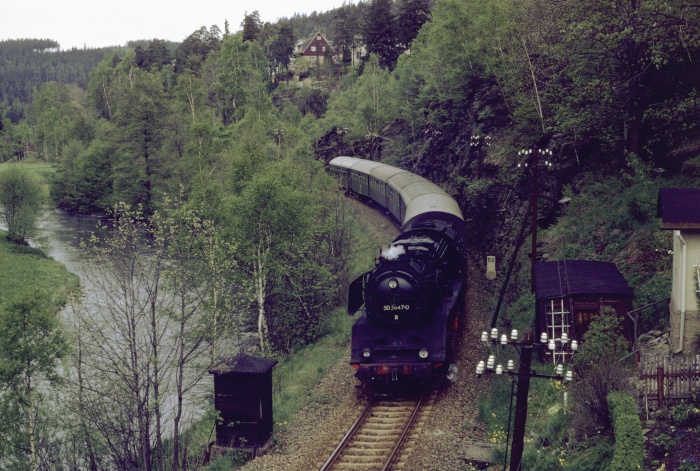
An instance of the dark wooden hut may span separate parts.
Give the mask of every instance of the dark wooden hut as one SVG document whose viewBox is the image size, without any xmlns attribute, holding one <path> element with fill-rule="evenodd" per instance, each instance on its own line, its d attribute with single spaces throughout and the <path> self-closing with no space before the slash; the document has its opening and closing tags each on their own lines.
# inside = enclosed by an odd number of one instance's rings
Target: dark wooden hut
<svg viewBox="0 0 700 471">
<path fill-rule="evenodd" d="M 256 450 L 266 444 L 271 437 L 273 426 L 272 393 L 272 370 L 277 361 L 250 355 L 242 354 L 221 362 L 208 371 L 214 376 L 215 408 L 220 414 L 221 420 L 216 427 L 216 446 L 226 448 L 240 448 Z"/>
<path fill-rule="evenodd" d="M 581 342 L 590 323 L 601 311 L 606 306 L 613 307 L 623 322 L 625 338 L 634 343 L 634 324 L 627 314 L 632 308 L 633 294 L 632 290 L 614 263 L 583 260 L 563 260 L 537 263 L 535 267 L 536 321 L 537 338 L 544 332 L 556 341 L 559 348 L 562 333 L 566 333 L 569 339 Z M 568 361 L 568 357 L 555 358 L 551 356 L 564 354 L 547 352 L 549 361 Z"/>
</svg>

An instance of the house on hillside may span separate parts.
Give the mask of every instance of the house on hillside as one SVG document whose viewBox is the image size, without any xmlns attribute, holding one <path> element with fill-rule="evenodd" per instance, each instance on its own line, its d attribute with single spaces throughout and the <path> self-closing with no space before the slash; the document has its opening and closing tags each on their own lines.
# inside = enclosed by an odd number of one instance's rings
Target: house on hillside
<svg viewBox="0 0 700 471">
<path fill-rule="evenodd" d="M 700 283 L 700 189 L 688 188 L 661 188 L 658 195 L 657 214 L 662 219 L 661 230 L 673 230 L 673 249 L 672 288 L 669 307 L 670 313 L 670 345 L 673 353 L 692 351 L 694 342 L 700 332 L 700 312 L 698 300 Z"/>
<path fill-rule="evenodd" d="M 297 58 L 304 58 L 309 61 L 312 67 L 323 64 L 325 55 L 335 56 L 336 52 L 324 35 L 318 31 L 309 38 L 299 41 L 296 46 L 295 54 Z"/>
<path fill-rule="evenodd" d="M 566 333 L 569 340 L 581 342 L 592 320 L 601 313 L 604 307 L 613 307 L 622 321 L 625 337 L 633 344 L 636 336 L 634 323 L 627 313 L 632 310 L 633 292 L 614 263 L 584 260 L 562 260 L 537 263 L 535 267 L 536 323 L 536 339 L 545 331 L 550 339 L 554 338 L 558 348 L 555 352 L 547 351 L 545 355 L 547 360 L 557 363 L 570 360 L 570 354 L 564 353 L 561 347 L 562 334 Z"/>
</svg>

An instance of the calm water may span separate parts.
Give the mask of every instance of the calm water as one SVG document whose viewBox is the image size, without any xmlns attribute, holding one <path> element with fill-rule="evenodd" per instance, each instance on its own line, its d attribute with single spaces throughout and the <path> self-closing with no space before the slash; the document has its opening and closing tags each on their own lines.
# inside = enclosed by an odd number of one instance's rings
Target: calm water
<svg viewBox="0 0 700 471">
<path fill-rule="evenodd" d="M 105 224 L 107 220 L 105 216 L 83 215 L 73 214 L 58 210 L 49 210 L 43 217 L 40 224 L 42 235 L 47 238 L 50 249 L 50 256 L 56 260 L 64 263 L 69 270 L 79 275 L 83 279 L 85 274 L 81 272 L 80 262 L 82 253 L 80 245 L 82 241 L 88 242 L 93 232 L 99 236 L 103 235 L 98 228 L 101 224 Z"/>
</svg>

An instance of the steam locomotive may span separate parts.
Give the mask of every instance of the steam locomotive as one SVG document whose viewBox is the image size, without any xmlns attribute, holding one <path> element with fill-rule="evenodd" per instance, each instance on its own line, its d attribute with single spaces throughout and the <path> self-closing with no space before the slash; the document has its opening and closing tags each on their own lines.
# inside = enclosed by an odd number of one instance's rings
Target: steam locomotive
<svg viewBox="0 0 700 471">
<path fill-rule="evenodd" d="M 466 282 L 466 259 L 465 255 L 466 231 L 464 219 L 456 201 L 443 190 L 426 179 L 405 170 L 376 162 L 349 157 L 337 157 L 330 161 L 329 168 L 341 187 L 368 199 L 382 207 L 400 224 L 401 232 L 388 247 L 381 250 L 375 268 L 361 275 L 350 284 L 347 314 L 361 313 L 352 328 L 351 351 L 351 365 L 357 370 L 355 376 L 365 383 L 392 385 L 407 381 L 424 383 L 445 373 L 449 367 L 452 344 L 458 328 L 459 312 Z"/>
</svg>

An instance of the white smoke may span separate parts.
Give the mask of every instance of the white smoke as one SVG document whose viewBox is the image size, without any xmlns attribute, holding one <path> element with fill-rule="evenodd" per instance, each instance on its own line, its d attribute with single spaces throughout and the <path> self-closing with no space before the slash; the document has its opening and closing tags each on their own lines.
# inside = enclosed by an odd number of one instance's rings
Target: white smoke
<svg viewBox="0 0 700 471">
<path fill-rule="evenodd" d="M 451 364 L 448 370 L 447 379 L 453 382 L 457 379 L 456 378 L 458 372 L 458 368 L 455 364 Z"/>
<path fill-rule="evenodd" d="M 400 256 L 406 253 L 405 249 L 403 245 L 396 246 L 392 245 L 387 248 L 388 249 L 383 249 L 381 254 L 384 259 L 389 260 L 396 260 Z"/>
</svg>

